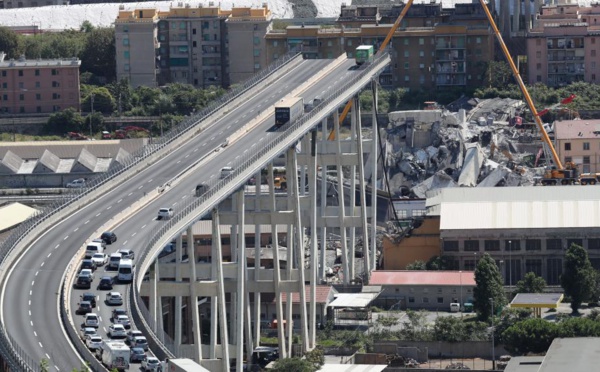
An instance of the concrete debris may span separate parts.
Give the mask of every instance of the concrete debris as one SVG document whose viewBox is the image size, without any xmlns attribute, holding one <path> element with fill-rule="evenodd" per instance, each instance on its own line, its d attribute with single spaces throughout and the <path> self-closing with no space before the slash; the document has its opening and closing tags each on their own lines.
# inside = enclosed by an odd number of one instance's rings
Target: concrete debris
<svg viewBox="0 0 600 372">
<path fill-rule="evenodd" d="M 543 171 L 544 159 L 536 156 L 541 146 L 539 135 L 533 127 L 524 123 L 520 116 L 525 108 L 524 102 L 512 99 L 489 99 L 483 100 L 461 97 L 460 102 L 447 106 L 458 111 L 452 112 L 435 105 L 435 109 L 392 112 L 388 114 L 389 124 L 381 134 L 384 147 L 384 157 L 392 196 L 408 195 L 423 199 L 428 191 L 446 187 L 484 187 L 521 186 L 533 185 Z"/>
</svg>

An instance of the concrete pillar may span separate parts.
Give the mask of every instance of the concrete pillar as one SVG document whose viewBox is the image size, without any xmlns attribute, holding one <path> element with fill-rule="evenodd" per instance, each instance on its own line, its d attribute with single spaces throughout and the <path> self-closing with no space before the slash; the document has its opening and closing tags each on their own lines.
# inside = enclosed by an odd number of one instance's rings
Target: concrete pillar
<svg viewBox="0 0 600 372">
<path fill-rule="evenodd" d="M 327 229 L 323 221 L 321 228 L 321 237 L 320 241 L 321 245 L 320 255 L 321 261 L 319 275 L 320 279 L 324 281 L 326 280 L 326 257 Z M 321 165 L 321 193 L 320 216 L 324 216 L 327 204 L 327 189 L 328 185 L 327 176 L 327 165 L 323 162 Z M 327 142 L 327 118 L 323 118 L 321 125 L 321 150 L 323 153 Z M 324 157 L 320 158 L 324 160 Z M 313 194 L 317 194 L 314 191 Z"/>
<path fill-rule="evenodd" d="M 216 260 L 217 276 L 217 293 L 218 317 L 221 321 L 219 322 L 221 343 L 222 371 L 230 371 L 229 352 L 228 323 L 226 317 L 226 303 L 224 286 L 223 265 L 223 260 L 221 238 L 219 229 L 220 221 L 218 210 L 215 208 L 212 212 L 212 219 L 213 223 L 212 227 L 213 245 L 216 241 L 216 255 L 211 259 Z"/>
<path fill-rule="evenodd" d="M 156 291 L 156 317 L 157 329 L 160 332 L 164 331 L 163 316 L 162 296 L 157 289 Z M 155 280 L 157 286 L 160 281 L 160 274 L 158 258 L 155 258 Z"/>
<path fill-rule="evenodd" d="M 290 148 L 286 154 L 286 179 L 288 188 L 287 197 L 287 204 L 288 210 L 295 210 L 294 195 L 290 192 L 294 184 L 293 178 L 297 178 L 297 168 L 294 166 L 291 153 L 295 153 L 295 148 Z M 291 224 L 287 224 L 287 255 L 286 280 L 291 280 L 292 270 L 296 261 L 300 257 L 296 257 L 295 251 L 294 226 L 292 222 Z M 293 330 L 292 317 L 293 313 L 292 292 L 288 290 L 287 294 L 286 309 L 286 336 L 288 340 L 288 352 L 290 356 L 292 352 L 293 334 Z"/>
<path fill-rule="evenodd" d="M 349 245 L 349 265 L 350 269 L 349 272 L 350 280 L 352 280 L 356 277 L 355 262 L 356 230 L 354 226 L 348 227 L 350 234 Z M 356 166 L 354 162 L 350 167 L 350 207 L 348 210 L 350 216 L 354 217 L 355 206 L 356 202 Z M 351 143 L 356 140 L 356 130 L 357 120 L 358 105 L 357 106 L 355 101 L 351 109 L 351 137 L 349 142 Z"/>
<path fill-rule="evenodd" d="M 227 321 L 224 319 L 220 319 L 218 313 L 218 293 L 217 296 L 212 296 L 211 299 L 210 309 L 211 313 L 210 315 L 211 319 L 210 332 L 210 338 L 209 359 L 217 359 L 217 350 L 218 326 L 219 320 L 223 322 Z M 219 226 L 215 226 L 215 222 L 213 218 L 211 237 L 211 279 L 218 282 L 218 266 L 216 257 L 220 254 L 219 247 L 221 243 L 220 241 Z"/>
<path fill-rule="evenodd" d="M 260 280 L 262 271 L 261 253 L 262 249 L 261 236 L 261 228 L 260 224 L 255 224 L 255 280 Z M 254 337 L 254 343 L 255 347 L 260 346 L 261 320 L 261 292 L 255 292 L 254 295 L 255 318 Z M 261 171 L 258 171 L 255 176 L 255 212 L 257 213 L 261 212 L 260 201 L 262 179 Z"/>
<path fill-rule="evenodd" d="M 317 185 L 317 133 L 316 129 L 311 132 L 310 153 L 308 171 L 309 179 L 310 201 L 310 208 L 311 212 L 310 219 L 310 231 L 311 235 L 310 239 L 311 245 L 310 247 L 311 251 L 311 275 L 310 279 L 311 287 L 310 316 L 310 334 L 309 349 L 316 347 L 316 292 L 317 278 L 318 256 L 318 246 L 317 241 L 318 237 L 317 230 L 317 200 L 318 196 L 316 191 Z M 322 194 L 321 199 L 326 198 L 326 195 Z M 324 178 L 322 183 L 326 184 Z"/>
<path fill-rule="evenodd" d="M 157 261 L 155 261 L 150 271 L 150 280 L 151 286 L 149 300 L 149 309 L 151 321 L 151 325 L 154 333 L 157 333 L 158 330 L 157 327 L 157 278 L 156 272 L 157 268 Z"/>
<path fill-rule="evenodd" d="M 372 169 L 371 176 L 371 224 L 370 239 L 371 269 L 375 271 L 377 263 L 376 260 L 377 242 L 376 238 L 377 224 L 377 170 L 379 149 L 378 146 L 378 136 L 379 130 L 376 118 L 378 103 L 377 84 L 372 83 L 373 108 L 372 113 L 372 125 L 373 131 L 372 140 L 371 155 L 370 157 L 372 162 L 371 165 Z"/>
<path fill-rule="evenodd" d="M 237 286 L 236 290 L 237 294 L 236 313 L 237 314 L 235 323 L 236 333 L 236 371 L 243 371 L 244 331 L 244 324 L 246 307 L 245 302 L 246 263 L 245 254 L 245 238 L 244 233 L 245 217 L 244 213 L 245 209 L 244 193 L 243 189 L 237 193 L 235 197 L 237 201 L 236 205 L 238 234 L 237 239 L 236 259 L 237 267 Z"/>
<path fill-rule="evenodd" d="M 175 322 L 174 341 L 176 346 L 180 348 L 182 341 L 182 296 L 175 296 Z M 176 239 L 176 245 L 175 249 L 176 263 L 175 273 L 177 282 L 182 282 L 181 265 L 183 253 L 182 244 L 182 234 L 179 234 Z"/>
<path fill-rule="evenodd" d="M 277 324 L 278 344 L 279 344 L 280 358 L 287 358 L 287 351 L 283 325 L 283 308 L 281 296 L 281 276 L 279 250 L 277 224 L 275 191 L 274 182 L 273 165 L 271 162 L 268 167 L 268 178 L 270 197 L 271 220 L 272 242 L 274 262 L 274 277 L 275 299 L 275 304 Z"/>
<path fill-rule="evenodd" d="M 195 284 L 197 280 L 195 252 L 192 226 L 188 226 L 187 231 L 187 249 L 190 273 L 190 301 L 192 321 L 192 330 L 194 338 L 194 352 L 198 361 L 202 361 L 202 352 L 200 324 L 200 319 L 198 305 L 198 297 Z"/>
<path fill-rule="evenodd" d="M 340 239 L 342 248 L 342 250 L 343 283 L 348 284 L 352 278 L 350 276 L 349 262 L 348 247 L 348 243 L 345 225 L 344 226 L 345 215 L 344 178 L 341 160 L 341 156 L 336 157 L 337 180 L 338 200 L 338 211 Z M 339 123 L 339 118 L 336 111 L 334 114 L 334 127 L 336 131 L 336 141 L 338 154 L 342 154 Z"/>
<path fill-rule="evenodd" d="M 355 97 L 354 107 L 356 107 L 357 127 L 356 134 L 358 171 L 359 181 L 360 212 L 362 231 L 363 250 L 364 268 L 367 283 L 369 279 L 371 270 L 370 271 L 371 265 L 369 251 L 369 239 L 367 219 L 366 194 L 365 191 L 366 181 L 364 176 L 365 174 L 364 168 L 363 151 L 362 125 L 360 117 L 360 103 L 358 97 Z M 375 85 L 375 80 L 371 82 Z"/>
</svg>

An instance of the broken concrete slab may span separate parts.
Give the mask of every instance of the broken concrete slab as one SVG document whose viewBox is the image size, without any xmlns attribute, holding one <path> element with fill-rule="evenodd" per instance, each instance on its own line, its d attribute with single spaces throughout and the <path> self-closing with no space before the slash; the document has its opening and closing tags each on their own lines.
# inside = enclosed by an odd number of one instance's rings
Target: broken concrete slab
<svg viewBox="0 0 600 372">
<path fill-rule="evenodd" d="M 478 143 L 470 143 L 465 145 L 466 150 L 465 153 L 465 157 L 458 180 L 458 185 L 472 187 L 477 185 L 477 181 L 479 176 L 480 170 L 486 158 L 486 157 Z"/>
</svg>

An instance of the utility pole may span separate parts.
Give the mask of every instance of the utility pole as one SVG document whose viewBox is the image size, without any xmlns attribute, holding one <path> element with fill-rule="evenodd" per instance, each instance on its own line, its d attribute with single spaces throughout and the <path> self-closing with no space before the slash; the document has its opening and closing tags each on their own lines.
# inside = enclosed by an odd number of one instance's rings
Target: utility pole
<svg viewBox="0 0 600 372">
<path fill-rule="evenodd" d="M 496 368 L 495 353 L 495 343 L 494 336 L 495 338 L 494 331 L 494 299 L 490 297 L 491 307 L 491 312 L 492 310 L 491 317 L 491 327 L 492 335 L 491 333 L 492 343 L 492 356 L 493 370 L 497 369 Z"/>
<path fill-rule="evenodd" d="M 92 92 L 91 97 L 91 112 L 89 124 L 90 136 L 91 137 L 93 136 L 92 127 L 92 123 L 94 112 L 94 95 Z"/>
</svg>

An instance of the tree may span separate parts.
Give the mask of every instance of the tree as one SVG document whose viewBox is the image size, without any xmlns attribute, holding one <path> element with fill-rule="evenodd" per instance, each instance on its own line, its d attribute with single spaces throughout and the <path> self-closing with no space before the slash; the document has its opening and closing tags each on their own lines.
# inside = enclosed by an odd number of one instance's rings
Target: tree
<svg viewBox="0 0 600 372">
<path fill-rule="evenodd" d="M 516 285 L 515 293 L 542 293 L 546 285 L 546 281 L 542 277 L 538 277 L 534 272 L 528 272 L 523 279 L 518 281 Z"/>
<path fill-rule="evenodd" d="M 83 32 L 88 33 L 94 30 L 94 27 L 90 21 L 86 20 L 84 21 L 83 21 L 80 27 L 80 32 Z"/>
<path fill-rule="evenodd" d="M 48 372 L 49 370 L 49 363 L 48 359 L 45 359 L 45 358 L 41 360 L 39 365 L 40 369 L 40 372 Z"/>
<path fill-rule="evenodd" d="M 504 293 L 502 277 L 494 260 L 486 253 L 478 263 L 475 272 L 475 277 L 476 285 L 473 293 L 474 301 L 473 306 L 479 317 L 482 321 L 487 321 L 492 313 L 491 308 L 492 304 L 490 299 L 493 299 L 494 309 L 503 308 L 506 303 L 506 298 Z"/>
<path fill-rule="evenodd" d="M 564 270 L 561 279 L 561 285 L 565 291 L 565 295 L 571 298 L 571 304 L 572 314 L 579 314 L 578 310 L 584 300 L 588 299 L 594 285 L 594 272 L 585 249 L 579 245 L 573 244 L 566 251 L 564 263 Z"/>
<path fill-rule="evenodd" d="M 425 262 L 420 260 L 417 260 L 411 263 L 406 266 L 406 270 L 426 270 L 426 264 Z"/>
<path fill-rule="evenodd" d="M 537 353 L 546 352 L 553 340 L 558 334 L 558 325 L 539 318 L 532 318 L 516 323 L 505 330 L 502 334 L 502 338 L 505 346 L 508 351 L 522 355 L 530 352 Z"/>
<path fill-rule="evenodd" d="M 7 54 L 6 55 L 7 58 L 18 58 L 20 53 L 19 52 L 19 46 L 18 37 L 16 33 L 10 29 L 6 27 L 0 27 L 0 50 Z"/>
<path fill-rule="evenodd" d="M 277 372 L 313 372 L 317 370 L 313 364 L 307 360 L 305 360 L 298 358 L 288 358 L 284 359 L 280 359 L 275 362 L 273 367 L 270 371 Z"/>
<path fill-rule="evenodd" d="M 434 256 L 427 262 L 426 267 L 427 270 L 457 270 L 456 263 L 450 256 Z"/>
<path fill-rule="evenodd" d="M 84 123 L 84 120 L 79 113 L 72 108 L 68 108 L 60 112 L 53 113 L 49 118 L 44 128 L 44 132 L 52 134 L 64 134 L 67 132 L 72 132 L 81 131 Z"/>
<path fill-rule="evenodd" d="M 488 80 L 489 87 L 501 89 L 505 88 L 508 84 L 512 84 L 514 80 L 512 72 L 508 63 L 504 61 L 489 61 L 488 66 L 486 73 Z"/>
<path fill-rule="evenodd" d="M 600 300 L 600 271 L 594 269 L 593 271 L 593 275 L 594 283 L 590 292 L 587 302 L 590 303 L 598 304 Z"/>
<path fill-rule="evenodd" d="M 106 87 L 100 87 L 94 89 L 84 96 L 82 103 L 82 111 L 92 112 L 92 108 L 94 112 L 100 112 L 106 114 L 112 114 L 116 107 L 116 103 L 114 98 Z M 93 98 L 93 109 L 92 106 L 92 96 Z"/>
<path fill-rule="evenodd" d="M 317 347 L 310 351 L 305 353 L 304 355 L 306 360 L 313 364 L 317 370 L 324 364 L 325 360 L 323 350 L 321 347 L 317 346 Z"/>
<path fill-rule="evenodd" d="M 107 81 L 113 81 L 116 77 L 115 33 L 113 28 L 96 28 L 87 33 L 85 45 L 80 57 L 82 62 L 82 72 L 90 72 L 97 76 L 102 76 Z"/>
</svg>

